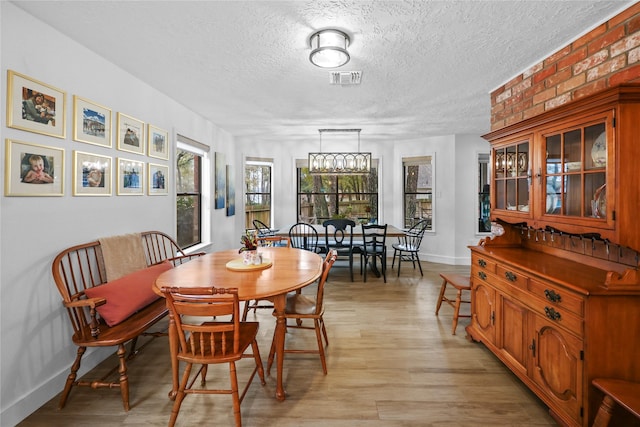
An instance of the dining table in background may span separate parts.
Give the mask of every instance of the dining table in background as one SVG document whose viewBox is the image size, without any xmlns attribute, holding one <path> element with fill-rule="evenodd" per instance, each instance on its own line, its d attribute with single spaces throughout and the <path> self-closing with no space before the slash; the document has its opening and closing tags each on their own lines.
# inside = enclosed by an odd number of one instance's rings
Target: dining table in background
<svg viewBox="0 0 640 427">
<path fill-rule="evenodd" d="M 276 351 L 276 398 L 281 401 L 285 400 L 285 392 L 283 382 L 283 366 L 286 325 L 284 315 L 287 293 L 304 287 L 312 283 L 320 277 L 322 270 L 322 259 L 320 255 L 305 250 L 285 247 L 264 247 L 257 250 L 263 255 L 263 264 L 252 269 L 243 269 L 238 248 L 206 254 L 196 259 L 166 271 L 156 279 L 154 291 L 162 296 L 162 287 L 214 287 L 237 288 L 240 301 L 267 299 L 273 301 L 276 320 L 274 336 Z M 178 382 L 178 366 L 172 366 L 172 375 L 173 387 L 171 395 L 175 395 Z M 177 351 L 176 334 L 169 328 L 170 351 Z"/>
</svg>

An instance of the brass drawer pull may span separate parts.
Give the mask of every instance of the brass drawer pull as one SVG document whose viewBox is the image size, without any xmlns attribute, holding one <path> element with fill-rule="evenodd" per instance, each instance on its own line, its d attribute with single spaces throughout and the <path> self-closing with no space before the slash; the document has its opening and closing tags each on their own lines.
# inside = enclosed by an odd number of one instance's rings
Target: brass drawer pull
<svg viewBox="0 0 640 427">
<path fill-rule="evenodd" d="M 553 290 L 545 289 L 544 293 L 546 298 L 550 301 L 556 303 L 562 302 L 561 301 L 561 295 L 557 293 Z"/>
<path fill-rule="evenodd" d="M 479 274 L 478 275 L 482 280 L 486 280 L 486 276 L 487 277 L 485 273 L 481 271 L 477 273 Z"/>
<path fill-rule="evenodd" d="M 545 313 L 548 318 L 554 321 L 557 321 L 561 319 L 561 314 L 554 309 L 555 308 L 545 307 Z"/>
<path fill-rule="evenodd" d="M 509 271 L 508 270 L 505 274 L 506 279 L 512 282 L 514 282 L 517 280 L 517 276 L 513 273 Z"/>
<path fill-rule="evenodd" d="M 478 265 L 484 268 L 487 264 L 485 260 L 481 259 L 478 260 Z"/>
</svg>

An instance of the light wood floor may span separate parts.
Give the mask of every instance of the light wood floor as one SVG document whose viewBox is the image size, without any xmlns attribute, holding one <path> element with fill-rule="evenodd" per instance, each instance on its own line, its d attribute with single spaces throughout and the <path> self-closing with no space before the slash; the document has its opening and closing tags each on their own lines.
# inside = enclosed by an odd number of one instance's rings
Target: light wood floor
<svg viewBox="0 0 640 427">
<path fill-rule="evenodd" d="M 287 399 L 282 403 L 275 399 L 275 378 L 268 376 L 266 387 L 254 380 L 241 406 L 243 425 L 288 427 L 309 426 L 335 427 L 430 426 L 555 426 L 545 406 L 481 344 L 467 342 L 464 329 L 470 319 L 461 319 L 455 336 L 451 335 L 452 308 L 444 303 L 437 317 L 434 312 L 441 281 L 437 273 L 444 271 L 468 272 L 468 267 L 423 263 L 424 279 L 408 264 L 404 264 L 401 277 L 396 279 L 396 271 L 389 269 L 387 283 L 370 275 L 366 284 L 356 272 L 354 283 L 349 281 L 348 270 L 335 264 L 326 286 L 326 322 L 330 344 L 327 350 L 328 375 L 323 375 L 318 355 L 286 355 L 284 377 Z M 57 396 L 22 422 L 19 426 L 167 426 L 172 404 L 166 396 L 171 384 L 167 338 L 161 337 L 149 344 L 129 366 L 129 375 L 132 410 L 124 412 L 118 390 L 78 388 L 73 390 L 65 409 L 57 410 Z M 230 396 L 190 395 L 183 402 L 177 426 L 222 425 L 234 425 Z M 274 321 L 269 310 L 260 310 L 255 317 L 260 320 L 259 343 L 265 366 L 271 341 Z M 287 335 L 287 346 L 315 346 L 314 331 L 290 330 Z M 225 364 L 224 369 L 210 368 L 207 384 L 215 384 L 218 379 L 228 385 L 228 371 Z M 252 360 L 246 359 L 238 364 L 239 381 L 244 382 Z M 112 358 L 93 371 L 100 371 L 112 366 Z"/>
</svg>

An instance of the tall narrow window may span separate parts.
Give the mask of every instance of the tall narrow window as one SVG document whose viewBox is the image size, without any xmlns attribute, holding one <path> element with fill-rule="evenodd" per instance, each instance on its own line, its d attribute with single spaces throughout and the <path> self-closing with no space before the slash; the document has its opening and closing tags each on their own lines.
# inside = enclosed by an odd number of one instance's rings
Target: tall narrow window
<svg viewBox="0 0 640 427">
<path fill-rule="evenodd" d="M 490 175 L 489 171 L 490 153 L 480 153 L 478 156 L 478 211 L 477 215 L 478 219 L 477 230 L 478 233 L 487 233 L 491 231 L 490 210 Z"/>
<path fill-rule="evenodd" d="M 272 219 L 272 169 L 273 163 L 270 161 L 247 159 L 245 166 L 245 228 L 249 229 L 254 228 L 253 224 L 253 220 L 257 219 L 268 226 L 273 228 Z"/>
<path fill-rule="evenodd" d="M 304 222 L 321 224 L 324 220 L 334 218 L 349 218 L 361 223 L 378 222 L 378 174 L 377 159 L 372 161 L 371 173 L 364 175 L 310 175 L 306 161 L 300 161 L 297 168 L 297 182 L 298 192 L 297 205 L 298 219 Z"/>
<path fill-rule="evenodd" d="M 203 164 L 209 148 L 194 141 L 184 142 L 186 138 L 178 136 L 178 140 L 176 152 L 176 179 L 177 243 L 183 249 L 202 243 L 202 233 L 203 229 L 202 222 L 203 192 Z"/>
<path fill-rule="evenodd" d="M 403 208 L 404 214 L 404 227 L 409 228 L 422 220 L 427 220 L 428 223 L 427 230 L 433 230 L 433 215 L 434 211 L 433 196 L 433 171 L 432 156 L 426 156 L 422 157 L 403 158 L 403 180 L 404 204 Z"/>
</svg>

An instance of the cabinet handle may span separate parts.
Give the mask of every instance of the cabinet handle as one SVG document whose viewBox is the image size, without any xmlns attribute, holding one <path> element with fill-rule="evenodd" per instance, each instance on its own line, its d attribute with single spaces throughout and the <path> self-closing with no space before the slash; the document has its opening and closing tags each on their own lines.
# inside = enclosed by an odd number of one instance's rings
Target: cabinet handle
<svg viewBox="0 0 640 427">
<path fill-rule="evenodd" d="M 532 352 L 533 357 L 535 357 L 535 353 L 536 349 L 535 338 L 530 345 L 528 347 Z"/>
<path fill-rule="evenodd" d="M 490 318 L 491 324 L 491 325 L 495 325 L 495 312 L 493 311 L 492 310 Z"/>
<path fill-rule="evenodd" d="M 555 308 L 545 307 L 545 313 L 548 318 L 554 321 L 557 321 L 561 319 L 561 314 L 554 309 Z"/>
<path fill-rule="evenodd" d="M 477 273 L 479 274 L 478 275 L 482 280 L 486 280 L 486 276 L 487 277 L 485 273 L 481 271 Z"/>
<path fill-rule="evenodd" d="M 485 260 L 481 259 L 478 260 L 478 265 L 484 268 L 487 264 Z"/>
<path fill-rule="evenodd" d="M 517 276 L 513 273 L 509 271 L 508 270 L 505 274 L 506 279 L 512 282 L 514 282 L 517 280 Z"/>
<path fill-rule="evenodd" d="M 545 289 L 544 293 L 546 298 L 550 301 L 556 303 L 562 302 L 561 301 L 561 295 L 557 293 L 553 290 Z"/>
</svg>

